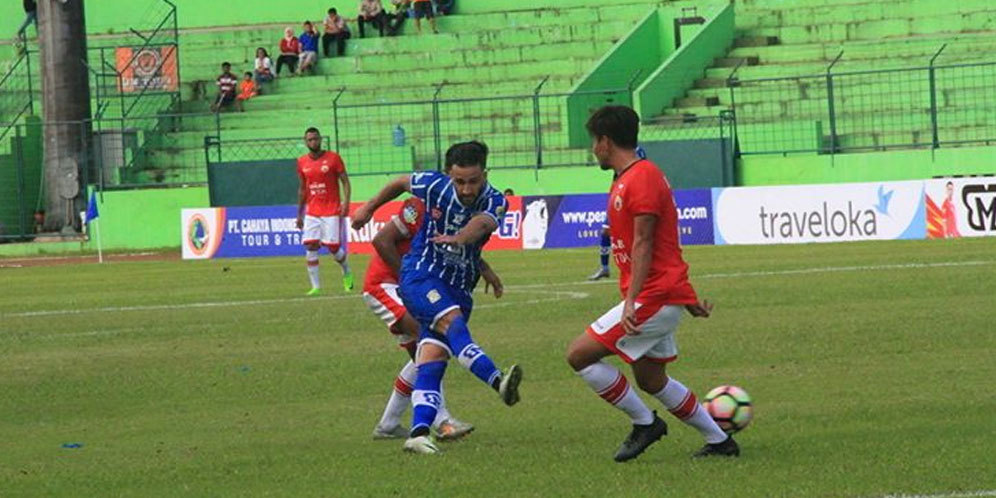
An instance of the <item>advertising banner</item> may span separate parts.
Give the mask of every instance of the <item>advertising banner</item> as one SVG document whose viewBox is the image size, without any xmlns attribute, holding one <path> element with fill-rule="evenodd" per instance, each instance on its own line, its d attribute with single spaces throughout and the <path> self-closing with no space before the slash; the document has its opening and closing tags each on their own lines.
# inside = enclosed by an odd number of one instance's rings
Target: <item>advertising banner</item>
<svg viewBox="0 0 996 498">
<path fill-rule="evenodd" d="M 523 196 L 522 249 L 533 249 L 584 247 L 598 245 L 603 225 L 607 224 L 606 208 L 609 194 L 580 194 L 559 196 Z M 713 244 L 712 195 L 710 189 L 676 190 L 674 194 L 679 220 L 679 229 L 682 245 Z"/>
<path fill-rule="evenodd" d="M 122 74 L 120 92 L 139 92 L 145 89 L 152 91 L 176 91 L 178 87 L 176 51 L 176 46 L 159 46 L 142 48 L 124 47 L 115 48 L 116 67 Z"/>
<path fill-rule="evenodd" d="M 713 202 L 716 244 L 763 244 L 903 239 L 923 239 L 926 234 L 924 194 L 924 182 L 919 181 L 868 183 L 825 185 L 758 187 L 713 189 Z"/>
<path fill-rule="evenodd" d="M 985 236 L 996 236 L 996 177 L 969 178 L 932 180 L 926 181 L 925 207 L 927 237 L 931 239 Z"/>
<path fill-rule="evenodd" d="M 183 209 L 181 214 L 182 259 L 201 259 L 239 257 L 298 256 L 303 254 L 301 232 L 296 226 L 297 206 L 260 206 L 221 208 Z M 358 231 L 349 228 L 349 219 L 343 225 L 347 249 L 352 254 L 371 254 L 374 250 L 371 243 L 374 236 L 400 209 L 402 201 L 395 201 L 382 206 L 367 225 Z M 503 222 L 485 247 L 486 250 L 520 249 L 522 243 L 519 229 L 521 216 L 521 198 L 509 198 L 510 207 Z M 351 210 L 357 209 L 363 203 L 352 203 Z"/>
</svg>

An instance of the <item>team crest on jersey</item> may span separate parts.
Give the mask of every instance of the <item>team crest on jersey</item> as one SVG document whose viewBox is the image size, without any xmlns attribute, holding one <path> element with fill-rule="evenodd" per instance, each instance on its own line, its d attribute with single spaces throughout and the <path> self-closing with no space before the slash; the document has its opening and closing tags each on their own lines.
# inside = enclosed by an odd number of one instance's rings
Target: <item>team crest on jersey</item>
<svg viewBox="0 0 996 498">
<path fill-rule="evenodd" d="M 613 205 L 616 210 L 619 211 L 621 210 L 623 206 L 623 202 L 621 196 L 622 195 L 616 195 L 613 202 Z"/>
<path fill-rule="evenodd" d="M 464 221 L 465 217 L 465 215 L 461 214 L 457 214 L 453 215 L 453 223 L 457 225 L 459 225 Z"/>
<path fill-rule="evenodd" d="M 417 219 L 417 211 L 415 207 L 409 204 L 404 207 L 402 215 L 404 222 L 408 224 L 414 224 Z"/>
<path fill-rule="evenodd" d="M 437 220 L 442 217 L 442 211 L 437 208 L 433 208 L 431 211 L 432 218 Z"/>
<path fill-rule="evenodd" d="M 321 171 L 322 173 L 326 173 L 329 171 L 329 167 L 327 164 L 323 164 L 321 167 Z"/>
<path fill-rule="evenodd" d="M 438 302 L 441 298 L 441 296 L 439 292 L 435 289 L 431 289 L 426 295 L 426 296 L 430 303 L 434 304 Z"/>
</svg>

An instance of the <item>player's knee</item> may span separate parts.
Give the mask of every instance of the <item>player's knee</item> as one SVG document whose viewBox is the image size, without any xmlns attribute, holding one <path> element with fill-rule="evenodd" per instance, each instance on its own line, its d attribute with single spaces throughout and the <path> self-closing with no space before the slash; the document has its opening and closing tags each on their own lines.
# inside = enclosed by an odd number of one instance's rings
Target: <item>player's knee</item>
<svg viewBox="0 0 996 498">
<path fill-rule="evenodd" d="M 455 320 L 463 315 L 458 310 L 454 309 L 444 315 L 437 320 L 435 324 L 434 329 L 437 333 L 445 335 Z"/>
<path fill-rule="evenodd" d="M 305 248 L 310 251 L 318 251 L 320 248 L 320 243 L 316 242 L 312 243 L 309 243 L 305 244 Z"/>
<path fill-rule="evenodd" d="M 565 356 L 566 361 L 574 371 L 579 371 L 594 363 L 592 360 L 576 342 L 570 345 L 567 350 Z"/>
</svg>

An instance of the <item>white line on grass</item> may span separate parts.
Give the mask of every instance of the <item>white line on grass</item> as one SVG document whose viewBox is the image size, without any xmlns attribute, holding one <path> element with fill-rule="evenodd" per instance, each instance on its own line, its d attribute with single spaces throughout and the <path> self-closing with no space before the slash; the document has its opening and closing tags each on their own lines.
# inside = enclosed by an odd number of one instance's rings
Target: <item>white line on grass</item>
<svg viewBox="0 0 996 498">
<path fill-rule="evenodd" d="M 882 498 L 958 498 L 981 497 L 989 497 L 996 496 L 996 490 L 980 490 L 978 491 L 959 491 L 936 494 L 891 494 L 883 496 Z"/>
</svg>

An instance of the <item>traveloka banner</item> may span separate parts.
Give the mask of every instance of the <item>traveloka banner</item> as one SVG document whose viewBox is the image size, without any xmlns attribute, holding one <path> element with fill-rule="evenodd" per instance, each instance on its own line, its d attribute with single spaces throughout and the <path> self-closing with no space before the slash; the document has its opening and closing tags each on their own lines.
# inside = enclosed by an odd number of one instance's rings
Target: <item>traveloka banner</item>
<svg viewBox="0 0 996 498">
<path fill-rule="evenodd" d="M 930 180 L 926 182 L 925 207 L 927 237 L 932 239 L 986 236 L 996 236 L 996 177 L 969 178 Z"/>
<path fill-rule="evenodd" d="M 607 224 L 607 214 L 608 194 L 579 194 L 558 196 L 526 196 L 522 198 L 522 249 L 533 249 L 584 247 L 598 245 L 603 226 Z M 682 245 L 713 244 L 712 195 L 710 189 L 676 190 L 674 194 L 679 220 L 679 229 Z"/>
<path fill-rule="evenodd" d="M 181 242 L 183 259 L 198 259 L 244 257 L 286 256 L 299 256 L 303 254 L 301 231 L 296 226 L 297 207 L 284 205 L 220 208 L 182 209 L 181 214 Z M 402 201 L 395 201 L 382 206 L 367 225 L 358 231 L 349 228 L 349 220 L 342 224 L 347 250 L 353 254 L 368 254 L 374 252 L 371 242 L 374 236 L 400 209 Z M 521 199 L 509 197 L 509 209 L 504 219 L 485 247 L 485 250 L 518 249 L 522 246 L 519 227 L 521 218 Z M 363 203 L 352 203 L 351 210 L 355 211 Z"/>
<path fill-rule="evenodd" d="M 905 239 L 921 239 L 926 237 L 925 182 L 921 181 L 795 186 L 754 187 L 713 189 L 714 228 L 715 244 L 763 244 Z"/>
</svg>

